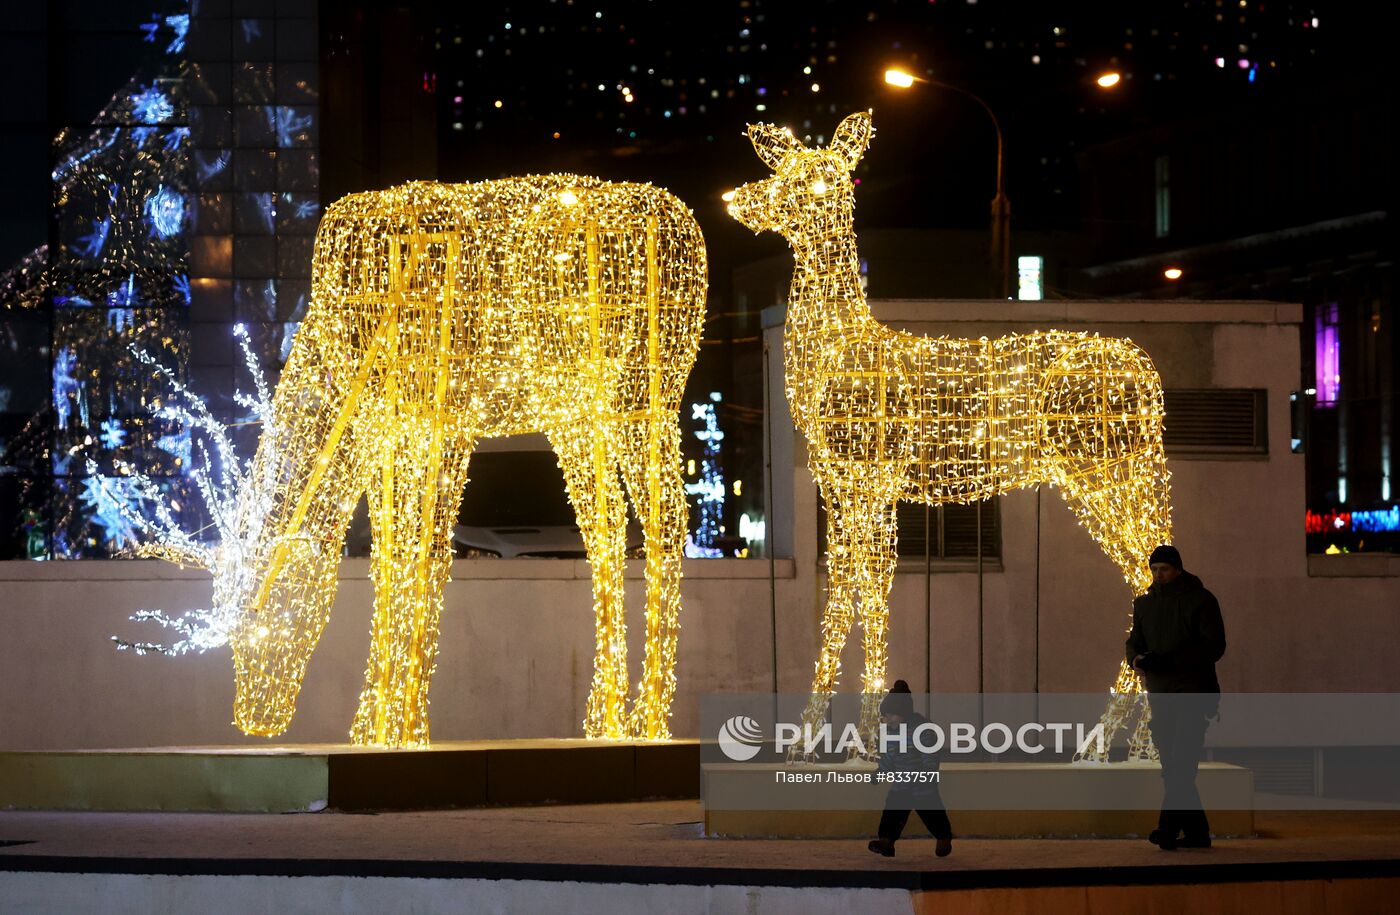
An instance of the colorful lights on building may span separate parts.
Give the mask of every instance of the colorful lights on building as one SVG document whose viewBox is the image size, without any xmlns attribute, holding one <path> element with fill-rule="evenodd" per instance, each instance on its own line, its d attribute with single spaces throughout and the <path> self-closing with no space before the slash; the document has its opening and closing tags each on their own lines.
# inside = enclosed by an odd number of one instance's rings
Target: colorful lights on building
<svg viewBox="0 0 1400 915">
<path fill-rule="evenodd" d="M 720 459 L 724 433 L 719 429 L 716 406 L 721 400 L 720 392 L 711 392 L 708 402 L 692 404 L 692 419 L 703 422 L 703 428 L 692 433 L 705 446 L 698 470 L 699 480 L 685 484 L 686 494 L 697 497 L 698 515 L 694 530 L 686 536 L 685 555 L 691 558 L 722 558 L 725 554 L 718 541 L 723 534 L 723 515 L 726 496 L 725 480 Z"/>
<path fill-rule="evenodd" d="M 1305 529 L 1307 534 L 1334 534 L 1354 532 L 1388 533 L 1400 531 L 1400 505 L 1382 509 L 1346 511 L 1332 510 L 1320 513 L 1308 510 L 1305 515 Z"/>
<path fill-rule="evenodd" d="M 1319 306 L 1316 310 L 1314 344 L 1316 405 L 1320 408 L 1334 407 L 1340 396 L 1341 381 L 1339 325 L 1338 306 L 1335 302 Z"/>
</svg>

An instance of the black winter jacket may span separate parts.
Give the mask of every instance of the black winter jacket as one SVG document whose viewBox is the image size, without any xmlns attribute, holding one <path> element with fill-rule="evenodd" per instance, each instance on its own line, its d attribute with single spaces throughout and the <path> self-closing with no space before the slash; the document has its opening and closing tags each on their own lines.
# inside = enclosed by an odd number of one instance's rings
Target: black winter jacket
<svg viewBox="0 0 1400 915">
<path fill-rule="evenodd" d="M 892 732 L 889 749 L 880 755 L 878 766 L 879 772 L 929 772 L 938 771 L 940 767 L 939 760 L 936 754 L 922 752 L 914 742 L 914 730 L 930 722 L 922 715 L 915 712 L 905 718 L 905 747 L 902 753 L 899 749 L 899 742 Z M 942 808 L 942 803 L 938 783 L 934 781 L 916 781 L 908 783 L 898 782 L 892 783 L 887 798 L 887 807 L 894 808 L 902 807 L 923 809 Z M 935 742 L 935 734 L 926 732 L 922 737 L 924 744 Z"/>
<path fill-rule="evenodd" d="M 1155 585 L 1134 601 L 1132 628 L 1125 645 L 1129 665 L 1137 655 L 1146 655 L 1141 664 L 1149 693 L 1218 693 L 1220 689 L 1214 665 L 1223 656 L 1226 646 L 1223 621 L 1217 600 L 1195 575 L 1185 572 L 1167 585 Z"/>
</svg>

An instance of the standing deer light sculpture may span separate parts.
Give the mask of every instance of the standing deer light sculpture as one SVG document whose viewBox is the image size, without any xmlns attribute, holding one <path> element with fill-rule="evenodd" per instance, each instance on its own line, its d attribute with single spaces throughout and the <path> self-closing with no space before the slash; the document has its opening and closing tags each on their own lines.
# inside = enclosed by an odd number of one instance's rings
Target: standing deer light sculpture
<svg viewBox="0 0 1400 915">
<path fill-rule="evenodd" d="M 861 734 L 873 735 L 886 676 L 887 602 L 897 562 L 895 510 L 896 502 L 967 503 L 1045 482 L 1056 486 L 1088 532 L 1120 569 L 1135 595 L 1152 583 L 1146 560 L 1156 545 L 1170 542 L 1169 479 L 1162 443 L 1162 391 L 1148 355 L 1128 340 L 1075 332 L 1050 331 L 974 340 L 923 336 L 888 329 L 873 318 L 859 282 L 852 173 L 874 133 L 868 111 L 844 119 L 827 149 L 808 149 L 787 129 L 765 124 L 749 126 L 751 144 L 774 176 L 735 189 L 728 213 L 755 232 L 774 230 L 788 239 L 796 257 L 784 332 L 786 393 L 796 425 L 809 443 L 809 464 L 828 512 L 828 596 L 821 626 L 821 644 L 806 722 L 819 724 L 840 676 L 840 657 L 853 622 L 859 617 L 865 642 Z M 1139 717 L 1129 742 L 1130 759 L 1153 755 L 1139 677 L 1122 662 L 1104 718 L 1105 749 L 1136 708 Z"/>
<path fill-rule="evenodd" d="M 214 606 L 235 609 L 230 633 L 237 684 L 235 723 L 248 734 L 279 735 L 290 722 L 306 666 L 330 613 L 345 532 L 360 494 L 368 493 L 375 603 L 368 668 L 350 736 L 357 743 L 420 747 L 429 740 L 428 689 L 436 658 L 442 596 L 453 556 L 451 536 L 475 443 L 488 437 L 543 431 L 558 455 L 593 572 L 597 656 L 583 729 L 588 737 L 667 739 L 673 697 L 682 553 L 688 514 L 681 471 L 679 405 L 703 328 L 706 267 L 704 242 L 690 210 L 663 189 L 566 174 L 451 185 L 420 183 L 348 196 L 327 209 L 315 241 L 312 306 L 298 331 L 230 529 L 237 537 L 238 562 L 214 562 Z M 624 486 L 644 530 L 646 561 L 645 659 L 634 706 L 629 709 L 623 595 L 626 511 Z"/>
</svg>

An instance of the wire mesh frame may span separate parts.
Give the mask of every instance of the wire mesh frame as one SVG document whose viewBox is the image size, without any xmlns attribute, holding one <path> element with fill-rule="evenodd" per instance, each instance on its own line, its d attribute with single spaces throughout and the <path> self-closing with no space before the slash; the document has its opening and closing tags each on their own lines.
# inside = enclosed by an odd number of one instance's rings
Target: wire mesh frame
<svg viewBox="0 0 1400 915">
<path fill-rule="evenodd" d="M 436 659 L 438 618 L 452 554 L 450 539 L 472 449 L 479 438 L 543 430 L 556 450 L 592 565 L 597 652 L 583 729 L 587 737 L 669 737 L 686 509 L 680 462 L 679 399 L 698 348 L 704 312 L 705 247 L 689 210 L 659 188 L 556 175 L 465 185 L 416 184 L 343 199 L 328 211 L 317 237 L 313 303 L 273 399 L 276 424 L 261 440 L 254 467 L 247 528 L 260 538 L 246 626 L 233 640 L 238 687 L 235 721 L 249 733 L 279 733 L 288 724 L 307 660 L 324 624 L 334 590 L 334 558 L 360 491 L 369 494 L 376 596 L 370 661 L 351 735 L 353 742 L 415 747 L 428 742 L 427 690 Z M 642 677 L 630 707 L 622 592 L 627 495 L 642 523 L 646 540 L 646 649 Z"/>
<path fill-rule="evenodd" d="M 897 502 L 978 503 L 990 495 L 1049 482 L 1056 486 L 1095 541 L 1118 566 L 1135 594 L 1151 582 L 1146 559 L 1156 545 L 1170 541 L 1169 479 L 1162 442 L 1161 382 L 1147 355 L 1129 340 L 1074 332 L 1051 331 L 977 340 L 919 336 L 892 330 L 874 321 L 862 290 L 853 224 L 854 184 L 850 175 L 874 135 L 868 111 L 843 120 L 827 149 L 808 149 L 788 129 L 762 124 L 748 128 L 755 150 L 774 175 L 738 188 L 730 194 L 729 214 L 755 231 L 775 231 L 789 239 L 796 261 L 784 330 L 787 394 L 795 423 L 808 442 L 808 462 L 829 513 L 828 591 L 810 706 L 803 718 L 814 727 L 822 720 L 840 674 L 842 649 L 857 616 L 862 624 L 864 651 L 860 729 L 872 747 L 885 680 L 888 597 L 897 560 Z M 1121 660 L 1104 721 L 1107 743 L 1136 711 L 1138 719 L 1129 742 L 1130 757 L 1153 755 L 1140 678 Z"/>
</svg>

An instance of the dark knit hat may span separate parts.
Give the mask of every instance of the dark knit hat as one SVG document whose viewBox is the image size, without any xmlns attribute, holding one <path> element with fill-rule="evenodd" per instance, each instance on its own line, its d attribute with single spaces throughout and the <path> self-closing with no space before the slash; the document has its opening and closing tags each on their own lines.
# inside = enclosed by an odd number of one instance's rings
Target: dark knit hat
<svg viewBox="0 0 1400 915">
<path fill-rule="evenodd" d="M 1174 546 L 1166 545 L 1160 545 L 1152 553 L 1149 560 L 1149 565 L 1160 563 L 1168 564 L 1180 570 L 1184 569 L 1180 553 Z"/>
<path fill-rule="evenodd" d="M 881 702 L 880 711 L 882 715 L 897 715 L 907 718 L 913 714 L 913 701 L 909 686 L 904 680 L 897 680 L 892 686 L 888 694 Z"/>
</svg>

